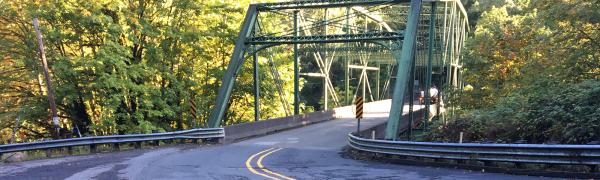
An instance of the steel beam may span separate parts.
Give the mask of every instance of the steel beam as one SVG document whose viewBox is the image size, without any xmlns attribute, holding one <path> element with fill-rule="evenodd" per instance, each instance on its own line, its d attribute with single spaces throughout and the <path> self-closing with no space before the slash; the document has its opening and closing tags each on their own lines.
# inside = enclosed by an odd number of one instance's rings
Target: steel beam
<svg viewBox="0 0 600 180">
<path fill-rule="evenodd" d="M 257 4 L 259 11 L 277 10 L 294 9 L 303 9 L 326 8 L 347 7 L 358 6 L 370 6 L 388 4 L 407 3 L 411 1 L 407 0 L 336 0 L 332 1 L 316 0 L 301 0 L 299 1 L 280 2 L 274 3 L 261 3 Z"/>
<path fill-rule="evenodd" d="M 253 54 L 253 80 L 254 100 L 254 121 L 259 121 L 260 119 L 260 87 L 259 72 L 259 68 L 257 52 L 256 52 L 254 53 Z"/>
<path fill-rule="evenodd" d="M 324 67 L 324 73 L 326 78 L 324 78 L 323 83 L 323 96 L 324 100 L 323 109 L 326 110 L 328 109 L 328 82 L 330 75 L 329 71 L 330 65 L 330 63 L 328 59 L 328 52 L 329 51 L 325 50 L 323 55 L 323 59 L 325 60 L 323 65 Z M 325 12 L 323 24 L 325 24 L 324 27 L 324 35 L 328 35 L 328 31 L 327 27 L 328 21 L 328 13 L 329 13 L 328 9 L 325 9 Z M 323 46 L 327 47 L 326 43 L 325 45 L 324 43 Z"/>
<path fill-rule="evenodd" d="M 210 115 L 208 122 L 208 127 L 215 128 L 220 127 L 222 118 L 224 114 L 227 109 L 227 105 L 230 99 L 233 88 L 237 75 L 243 64 L 245 60 L 244 55 L 247 47 L 246 44 L 246 39 L 250 37 L 251 33 L 254 29 L 254 25 L 256 21 L 257 17 L 256 5 L 250 5 L 248 9 L 236 41 L 234 50 L 232 55 L 231 60 L 224 75 L 222 79 L 222 83 L 220 87 L 216 98 L 215 105 Z"/>
<path fill-rule="evenodd" d="M 411 63 L 414 63 L 413 57 L 415 52 L 416 38 L 417 27 L 419 20 L 419 16 L 421 9 L 421 0 L 411 0 L 410 7 L 410 13 L 407 19 L 407 26 L 404 32 L 404 39 L 402 42 L 401 53 L 398 53 L 395 47 L 393 51 L 397 60 L 398 59 L 396 81 L 394 87 L 394 92 L 392 98 L 392 104 L 386 129 L 385 138 L 388 139 L 396 140 L 398 133 L 399 122 L 402 117 L 404 104 L 404 95 L 408 81 Z"/>
<path fill-rule="evenodd" d="M 358 69 L 369 70 L 378 71 L 381 70 L 377 67 L 370 67 L 362 65 L 348 65 L 349 68 L 354 69 Z"/>
<path fill-rule="evenodd" d="M 322 78 L 326 77 L 326 75 L 322 73 L 299 73 L 299 75 L 310 77 L 318 77 Z"/>
<path fill-rule="evenodd" d="M 377 67 L 378 71 L 375 73 L 377 73 L 376 76 L 376 87 L 375 94 L 376 92 L 375 96 L 377 101 L 381 100 L 380 99 L 380 82 L 381 76 L 380 78 L 381 73 L 380 68 L 381 70 L 380 62 L 375 62 L 377 63 Z"/>
<path fill-rule="evenodd" d="M 436 18 L 434 14 L 436 12 L 432 10 L 431 15 L 431 19 L 429 29 L 429 43 L 427 68 L 426 79 L 426 84 L 424 89 L 425 93 L 425 106 L 426 112 L 424 117 L 426 117 L 424 119 L 426 123 L 429 121 L 430 117 L 430 99 L 431 97 L 430 92 L 432 77 L 432 66 L 434 51 L 435 30 Z M 431 5 L 432 9 L 436 9 L 436 2 L 432 2 Z"/>
<path fill-rule="evenodd" d="M 294 115 L 299 115 L 299 63 L 298 48 L 298 44 L 294 44 L 293 47 L 294 59 L 294 63 L 293 67 L 294 71 Z M 299 36 L 298 21 L 299 20 L 298 15 L 299 11 L 294 11 L 293 15 L 294 23 L 293 21 L 294 31 L 294 37 L 298 37 Z"/>
<path fill-rule="evenodd" d="M 385 40 L 393 40 L 402 39 L 403 37 L 402 31 L 397 32 L 371 32 L 356 34 L 341 34 L 323 35 L 301 36 L 271 36 L 251 37 L 246 40 L 248 44 L 254 45 L 259 44 L 296 44 L 319 43 L 335 43 L 358 42 L 372 41 Z"/>
<path fill-rule="evenodd" d="M 416 57 L 413 55 L 412 59 L 413 63 L 410 64 L 410 77 L 408 86 L 409 98 L 409 105 L 408 124 L 408 129 L 407 127 L 408 135 L 408 140 L 411 141 L 412 139 L 412 127 L 414 120 L 414 89 L 415 69 L 415 64 L 414 62 Z"/>
<path fill-rule="evenodd" d="M 373 14 L 368 10 L 362 7 L 358 6 L 353 6 L 352 9 L 364 15 L 369 18 L 378 23 L 386 29 L 386 31 L 392 32 L 394 31 L 383 19 L 379 14 Z"/>
<path fill-rule="evenodd" d="M 389 49 L 385 47 L 381 46 L 371 46 L 373 47 L 367 46 L 343 46 L 339 47 L 327 47 L 323 48 L 309 47 L 300 49 L 301 52 L 311 52 L 330 51 L 362 51 L 366 52 L 383 53 L 389 53 Z"/>
</svg>

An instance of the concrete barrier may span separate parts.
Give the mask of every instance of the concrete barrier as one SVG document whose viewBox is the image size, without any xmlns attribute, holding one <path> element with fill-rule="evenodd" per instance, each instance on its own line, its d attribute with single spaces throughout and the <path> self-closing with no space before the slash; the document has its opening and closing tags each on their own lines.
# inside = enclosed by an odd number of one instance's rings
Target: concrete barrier
<svg viewBox="0 0 600 180">
<path fill-rule="evenodd" d="M 293 128 L 305 126 L 311 124 L 325 121 L 329 120 L 334 119 L 334 111 L 324 111 L 322 112 L 315 112 L 288 117 L 284 117 L 245 123 L 232 125 L 224 127 L 225 131 L 225 142 L 231 142 L 237 140 L 251 137 L 264 135 L 275 132 Z"/>
<path fill-rule="evenodd" d="M 383 123 L 361 131 L 359 136 L 365 138 L 373 138 L 373 130 L 375 133 L 374 139 L 383 139 L 385 135 L 386 125 L 387 127 L 387 122 L 383 122 Z M 419 123 L 423 120 L 423 113 L 426 109 L 420 109 L 418 110 L 413 112 L 413 127 Z M 403 113 L 403 119 L 400 123 L 398 132 L 403 132 L 407 130 L 408 128 L 408 121 L 405 119 L 409 116 L 406 112 L 404 115 Z"/>
<path fill-rule="evenodd" d="M 344 106 L 335 108 L 329 111 L 315 112 L 300 115 L 293 117 L 284 117 L 245 123 L 232 125 L 224 127 L 225 131 L 225 143 L 230 142 L 251 137 L 264 135 L 288 129 L 305 126 L 311 124 L 339 118 L 354 118 L 354 106 Z M 390 105 L 391 105 L 391 100 L 383 100 L 380 101 L 365 103 L 364 108 L 365 118 L 382 117 L 387 117 Z M 377 133 L 384 133 L 383 130 L 378 130 Z M 406 128 L 406 123 L 400 127 L 402 128 Z M 404 113 L 408 112 L 406 107 Z M 421 116 L 415 116 L 416 119 Z M 385 124 L 382 128 L 385 129 Z"/>
</svg>

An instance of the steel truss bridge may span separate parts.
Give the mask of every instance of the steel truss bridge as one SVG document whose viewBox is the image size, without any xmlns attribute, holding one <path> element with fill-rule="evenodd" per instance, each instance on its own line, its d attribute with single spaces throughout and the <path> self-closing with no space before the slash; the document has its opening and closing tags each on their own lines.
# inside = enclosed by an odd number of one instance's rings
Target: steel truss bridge
<svg viewBox="0 0 600 180">
<path fill-rule="evenodd" d="M 220 127 L 229 102 L 236 78 L 247 58 L 252 57 L 253 61 L 255 121 L 259 119 L 259 53 L 271 53 L 270 49 L 280 46 L 292 46 L 294 78 L 293 108 L 293 115 L 300 114 L 300 76 L 323 78 L 324 109 L 328 108 L 328 103 L 332 102 L 337 106 L 350 104 L 361 88 L 356 88 L 354 95 L 350 87 L 350 75 L 356 70 L 361 71 L 357 87 L 362 85 L 362 95 L 366 100 L 367 91 L 372 101 L 391 97 L 392 103 L 386 131 L 386 139 L 396 140 L 406 97 L 413 99 L 414 84 L 418 84 L 421 90 L 430 88 L 433 82 L 443 84 L 447 87 L 460 88 L 460 54 L 468 28 L 468 20 L 460 0 L 302 0 L 287 2 L 251 4 L 248 8 L 235 44 L 235 48 L 218 92 L 216 101 L 208 122 L 209 127 Z M 336 88 L 332 82 L 331 67 L 336 60 L 344 64 L 344 85 L 337 89 L 342 89 L 343 100 L 335 93 Z M 300 61 L 304 59 L 313 59 L 318 66 L 318 72 L 300 72 Z M 277 69 L 271 66 L 280 95 L 284 97 Z M 375 86 L 369 82 L 368 72 L 376 72 Z M 425 109 L 429 111 L 429 91 L 425 91 Z M 281 99 L 289 115 L 286 99 Z M 433 79 L 433 74 L 437 74 L 437 79 Z M 425 113 L 426 119 L 429 113 Z M 421 80 L 416 83 L 415 79 Z"/>
</svg>

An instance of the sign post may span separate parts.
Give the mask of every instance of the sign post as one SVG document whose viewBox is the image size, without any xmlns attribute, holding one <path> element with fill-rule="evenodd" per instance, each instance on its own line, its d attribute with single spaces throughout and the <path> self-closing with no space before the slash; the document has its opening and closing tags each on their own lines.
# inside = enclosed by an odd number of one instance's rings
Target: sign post
<svg viewBox="0 0 600 180">
<path fill-rule="evenodd" d="M 363 97 L 359 96 L 358 96 L 355 101 L 355 111 L 357 122 L 357 135 L 359 135 L 360 131 L 360 120 L 362 119 L 363 115 Z"/>
</svg>

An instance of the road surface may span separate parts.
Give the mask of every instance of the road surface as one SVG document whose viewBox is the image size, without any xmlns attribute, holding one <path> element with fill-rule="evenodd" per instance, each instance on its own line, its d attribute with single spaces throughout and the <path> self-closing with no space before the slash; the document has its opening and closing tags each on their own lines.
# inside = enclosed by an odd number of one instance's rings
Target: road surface
<svg viewBox="0 0 600 180">
<path fill-rule="evenodd" d="M 317 124 L 230 144 L 216 145 L 187 145 L 101 154 L 40 160 L 0 165 L 0 179 L 145 179 L 283 179 L 375 179 L 519 179 L 536 179 L 537 177 L 518 176 L 502 174 L 476 172 L 465 170 L 391 164 L 377 162 L 359 161 L 345 158 L 340 154 L 347 143 L 346 138 L 348 133 L 356 130 L 356 121 L 349 117 L 351 113 L 338 113 L 341 118 Z M 362 122 L 361 127 L 366 129 L 386 120 L 389 101 L 365 107 L 365 118 Z"/>
</svg>

